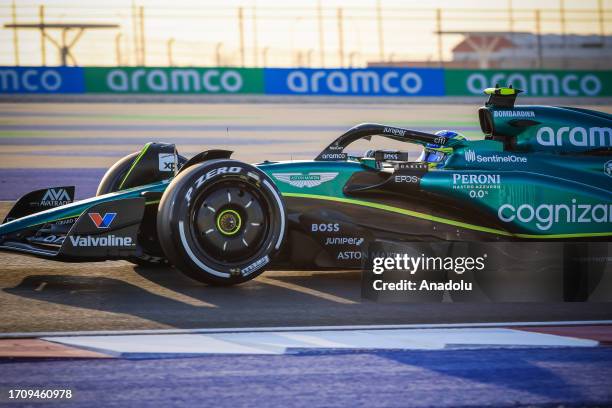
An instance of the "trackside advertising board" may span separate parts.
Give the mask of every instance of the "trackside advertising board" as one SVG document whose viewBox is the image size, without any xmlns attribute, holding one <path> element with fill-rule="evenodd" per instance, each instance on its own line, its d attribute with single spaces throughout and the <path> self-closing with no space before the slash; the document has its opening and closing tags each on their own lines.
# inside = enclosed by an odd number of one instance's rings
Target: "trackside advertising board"
<svg viewBox="0 0 612 408">
<path fill-rule="evenodd" d="M 585 97 L 612 96 L 612 71 L 578 71 L 544 70 L 460 70 L 446 69 L 445 74 L 446 95 L 450 96 L 461 95 L 482 95 L 482 90 L 499 84 L 503 86 L 511 84 L 515 87 L 525 91 L 525 95 L 543 97 Z"/>
<path fill-rule="evenodd" d="M 85 93 L 84 80 L 84 72 L 83 68 L 77 67 L 0 67 L 0 93 Z"/>
<path fill-rule="evenodd" d="M 515 87 L 525 90 L 527 96 L 548 97 L 612 97 L 612 71 L 511 70 L 477 70 L 422 68 L 376 68 L 354 69 L 277 68 L 188 67 L 0 67 L 0 93 L 21 94 L 39 93 L 172 94 L 260 94 L 283 95 L 366 96 L 482 96 L 483 89 L 494 86 L 511 84 Z"/>
<path fill-rule="evenodd" d="M 264 93 L 263 74 L 263 69 L 251 68 L 206 68 L 138 67 L 118 67 L 114 68 L 85 68 L 85 84 L 87 92 L 98 93 L 161 93 L 178 94 L 219 93 L 223 94 L 234 93 L 241 93 L 260 94 Z"/>
<path fill-rule="evenodd" d="M 264 70 L 265 94 L 316 95 L 324 95 L 379 96 L 444 96 L 444 75 L 442 69 L 415 68 L 414 69 L 402 68 L 339 69 L 312 69 L 308 68 L 298 69 L 273 68 Z"/>
</svg>

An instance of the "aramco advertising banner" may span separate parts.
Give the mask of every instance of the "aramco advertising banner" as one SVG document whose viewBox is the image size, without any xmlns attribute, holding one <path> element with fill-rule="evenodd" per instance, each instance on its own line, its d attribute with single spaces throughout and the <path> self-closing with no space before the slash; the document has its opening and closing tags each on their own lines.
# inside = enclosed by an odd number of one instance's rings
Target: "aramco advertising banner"
<svg viewBox="0 0 612 408">
<path fill-rule="evenodd" d="M 8 67 L 0 67 L 0 94 L 40 93 L 171 94 L 257 94 L 290 95 L 357 96 L 481 96 L 483 89 L 497 85 L 512 85 L 525 91 L 527 96 L 548 97 L 589 97 L 612 96 L 612 71 L 511 70 L 474 70 L 423 68 L 365 68 L 361 69 L 267 68 L 195 67 Z"/>
<path fill-rule="evenodd" d="M 612 71 L 577 71 L 555 70 L 458 70 L 446 69 L 445 74 L 445 92 L 446 96 L 482 95 L 483 89 L 499 84 L 503 86 L 512 84 L 516 88 L 524 90 L 526 96 L 549 97 L 587 97 L 612 96 Z"/>
<path fill-rule="evenodd" d="M 84 73 L 84 69 L 79 67 L 0 67 L 0 93 L 22 94 L 37 93 L 85 93 Z"/>
<path fill-rule="evenodd" d="M 87 92 L 96 93 L 151 93 L 174 94 L 209 94 L 213 93 L 228 94 L 237 93 L 264 94 L 263 69 L 251 68 L 196 68 L 188 67 L 184 68 L 164 67 L 117 67 L 113 68 L 85 68 L 85 85 Z"/>
<path fill-rule="evenodd" d="M 326 95 L 341 96 L 345 95 L 358 96 L 444 96 L 444 74 L 442 69 L 416 68 L 412 69 L 406 68 L 338 69 L 293 69 L 277 68 L 275 69 L 265 69 L 264 76 L 266 94 L 319 95 Z"/>
</svg>

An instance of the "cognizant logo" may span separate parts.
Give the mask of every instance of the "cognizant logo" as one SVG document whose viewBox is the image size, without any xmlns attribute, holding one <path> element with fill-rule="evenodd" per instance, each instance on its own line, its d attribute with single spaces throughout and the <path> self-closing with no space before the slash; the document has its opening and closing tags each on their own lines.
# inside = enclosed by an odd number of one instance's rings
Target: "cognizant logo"
<svg viewBox="0 0 612 408">
<path fill-rule="evenodd" d="M 420 75 L 415 72 L 389 71 L 383 73 L 372 70 L 357 70 L 353 71 L 335 70 L 322 70 L 304 71 L 298 70 L 287 74 L 286 85 L 289 90 L 296 93 L 322 93 L 327 90 L 332 93 L 343 94 L 348 94 L 352 93 L 361 94 L 416 94 L 420 92 L 423 86 L 423 81 Z"/>
<path fill-rule="evenodd" d="M 516 221 L 527 224 L 534 222 L 538 229 L 544 231 L 549 230 L 554 224 L 561 223 L 608 223 L 612 222 L 612 204 L 607 203 L 591 204 L 579 204 L 576 199 L 572 199 L 570 204 L 541 204 L 535 207 L 529 204 L 523 204 L 516 207 L 511 204 L 504 204 L 498 208 L 498 218 L 502 221 L 508 223 Z"/>
</svg>

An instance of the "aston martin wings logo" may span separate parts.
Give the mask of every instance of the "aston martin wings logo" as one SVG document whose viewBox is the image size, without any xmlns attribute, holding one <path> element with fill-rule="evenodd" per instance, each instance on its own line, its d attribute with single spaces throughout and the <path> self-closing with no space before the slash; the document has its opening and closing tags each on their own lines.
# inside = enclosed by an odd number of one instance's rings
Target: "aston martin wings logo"
<svg viewBox="0 0 612 408">
<path fill-rule="evenodd" d="M 324 172 L 318 173 L 310 173 L 306 174 L 300 173 L 272 173 L 273 177 L 282 182 L 287 183 L 297 188 L 302 188 L 306 187 L 309 188 L 316 187 L 326 182 L 333 180 L 338 176 L 338 172 Z"/>
</svg>

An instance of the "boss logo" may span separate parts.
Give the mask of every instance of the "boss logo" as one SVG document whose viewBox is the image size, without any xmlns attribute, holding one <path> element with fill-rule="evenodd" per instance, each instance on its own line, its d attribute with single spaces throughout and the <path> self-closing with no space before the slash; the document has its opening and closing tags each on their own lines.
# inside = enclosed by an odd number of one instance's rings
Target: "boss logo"
<svg viewBox="0 0 612 408">
<path fill-rule="evenodd" d="M 339 232 L 340 230 L 340 225 L 337 223 L 324 223 L 322 224 L 312 224 L 311 227 L 311 231 L 314 232 Z"/>
<path fill-rule="evenodd" d="M 399 160 L 399 155 L 396 153 L 384 153 L 383 157 L 385 161 L 386 160 Z"/>
</svg>

